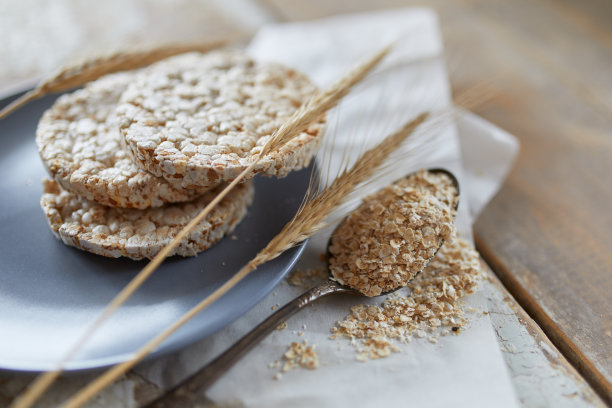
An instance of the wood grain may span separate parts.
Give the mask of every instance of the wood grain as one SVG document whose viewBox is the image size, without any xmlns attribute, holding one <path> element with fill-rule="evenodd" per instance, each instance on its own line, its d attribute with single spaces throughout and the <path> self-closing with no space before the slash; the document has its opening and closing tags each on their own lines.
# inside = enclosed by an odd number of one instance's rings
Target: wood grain
<svg viewBox="0 0 612 408">
<path fill-rule="evenodd" d="M 505 284 L 556 345 L 607 401 L 612 405 L 612 301 L 612 181 L 612 3 L 602 0 L 584 2 L 573 0 L 532 2 L 528 0 L 418 1 L 333 1 L 262 0 L 280 19 L 295 20 L 317 18 L 335 14 L 414 5 L 435 7 L 439 13 L 454 91 L 459 92 L 485 80 L 502 77 L 496 84 L 496 95 L 490 102 L 475 112 L 517 136 L 521 142 L 521 155 L 505 186 L 474 225 L 479 248 Z"/>
<path fill-rule="evenodd" d="M 487 265 L 483 261 L 484 272 L 489 281 L 484 286 L 491 323 L 494 329 L 507 366 L 521 404 L 526 407 L 545 406 L 549 407 L 572 406 L 605 407 L 604 403 L 577 371 L 557 349 L 541 329 L 514 298 Z"/>
</svg>

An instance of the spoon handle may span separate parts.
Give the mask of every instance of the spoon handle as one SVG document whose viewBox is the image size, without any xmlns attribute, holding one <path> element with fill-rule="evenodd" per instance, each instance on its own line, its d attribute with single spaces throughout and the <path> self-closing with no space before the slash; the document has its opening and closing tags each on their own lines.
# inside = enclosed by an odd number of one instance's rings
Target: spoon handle
<svg viewBox="0 0 612 408">
<path fill-rule="evenodd" d="M 205 399 L 204 391 L 209 387 L 255 346 L 281 323 L 306 306 L 318 299 L 334 293 L 350 293 L 351 291 L 330 280 L 326 281 L 311 289 L 290 302 L 270 316 L 219 356 L 194 374 L 151 403 L 147 404 L 144 408 L 160 408 L 193 407 L 197 402 Z"/>
</svg>

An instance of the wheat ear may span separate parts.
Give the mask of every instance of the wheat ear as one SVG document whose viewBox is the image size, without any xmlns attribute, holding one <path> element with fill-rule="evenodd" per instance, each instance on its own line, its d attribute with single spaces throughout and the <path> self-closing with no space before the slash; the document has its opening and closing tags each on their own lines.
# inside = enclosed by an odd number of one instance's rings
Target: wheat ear
<svg viewBox="0 0 612 408">
<path fill-rule="evenodd" d="M 139 362 L 156 348 L 167 338 L 182 326 L 232 288 L 260 265 L 277 257 L 285 251 L 311 236 L 325 226 L 325 220 L 332 210 L 338 207 L 357 186 L 372 176 L 376 170 L 392 152 L 396 150 L 402 143 L 426 118 L 428 114 L 424 113 L 408 123 L 395 133 L 387 137 L 375 147 L 365 152 L 350 170 L 345 171 L 328 187 L 320 194 L 303 206 L 294 217 L 268 244 L 265 248 L 261 251 L 235 275 L 189 311 L 162 333 L 157 336 L 136 352 L 134 357 L 130 360 L 115 366 L 110 369 L 76 394 L 65 403 L 64 408 L 75 408 L 79 407 Z"/>
<path fill-rule="evenodd" d="M 277 131 L 277 137 L 273 137 L 271 141 L 262 149 L 261 155 L 265 155 L 270 152 L 276 150 L 286 143 L 286 135 L 293 135 L 300 130 L 305 129 L 312 120 L 326 112 L 337 104 L 350 90 L 354 85 L 361 81 L 370 70 L 379 63 L 390 50 L 392 46 L 387 46 L 376 53 L 373 57 L 344 77 L 331 87 L 325 91 L 318 94 L 296 112 L 292 119 L 284 123 Z"/>
<path fill-rule="evenodd" d="M 381 61 L 390 50 L 390 45 L 380 50 L 366 61 L 355 68 L 326 90 L 318 94 L 311 100 L 298 109 L 290 119 L 274 133 L 261 152 L 247 168 L 221 192 L 182 230 L 149 262 L 107 306 L 98 318 L 63 359 L 55 370 L 40 374 L 22 396 L 17 399 L 11 408 L 29 408 L 51 385 L 59 376 L 63 370 L 64 365 L 85 343 L 98 328 L 119 307 L 140 287 L 190 231 L 194 229 L 229 192 L 252 171 L 264 155 L 284 145 L 299 132 L 306 128 L 328 110 L 334 106 Z"/>
<path fill-rule="evenodd" d="M 206 42 L 175 44 L 171 44 L 140 49 L 125 49 L 106 54 L 71 62 L 40 82 L 37 86 L 8 105 L 0 111 L 0 120 L 4 117 L 31 101 L 51 93 L 56 93 L 77 87 L 94 80 L 104 75 L 116 72 L 140 68 L 160 60 L 176 55 L 188 52 L 206 52 L 230 43 L 230 39 L 220 39 Z"/>
</svg>

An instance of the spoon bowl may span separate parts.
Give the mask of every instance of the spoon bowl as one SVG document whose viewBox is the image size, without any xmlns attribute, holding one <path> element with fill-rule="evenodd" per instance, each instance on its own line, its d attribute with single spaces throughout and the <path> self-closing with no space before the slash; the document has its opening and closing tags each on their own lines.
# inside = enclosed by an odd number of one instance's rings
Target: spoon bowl
<svg viewBox="0 0 612 408">
<path fill-rule="evenodd" d="M 340 287 L 345 290 L 343 293 L 348 293 L 363 296 L 367 296 L 358 290 L 347 285 L 339 283 L 333 275 L 332 270 L 330 267 L 330 261 L 333 256 L 330 250 L 332 239 L 336 234 L 340 226 L 348 219 L 348 214 L 333 230 L 328 241 L 326 250 L 327 270 L 329 275 L 328 280 L 336 283 Z M 450 178 L 454 188 L 457 199 L 453 211 L 453 217 L 455 216 L 458 208 L 459 202 L 458 198 L 460 193 L 458 180 L 450 171 L 440 168 L 428 169 L 427 172 L 435 174 L 443 174 Z M 412 279 L 422 271 L 436 255 L 444 243 L 443 238 L 434 253 L 427 261 L 423 267 L 410 278 Z M 374 297 L 385 296 L 402 289 L 406 285 L 402 285 L 390 290 L 381 293 Z M 395 181 L 390 184 L 395 184 L 414 175 L 416 173 L 411 173 Z"/>
</svg>

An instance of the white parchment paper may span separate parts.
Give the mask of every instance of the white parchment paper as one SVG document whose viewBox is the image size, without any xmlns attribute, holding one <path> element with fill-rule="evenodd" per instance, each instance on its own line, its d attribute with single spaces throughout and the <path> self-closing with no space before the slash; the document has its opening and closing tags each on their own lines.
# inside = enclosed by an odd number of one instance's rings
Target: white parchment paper
<svg viewBox="0 0 612 408">
<path fill-rule="evenodd" d="M 516 407 L 516 399 L 488 317 L 480 313 L 486 308 L 481 290 L 466 301 L 479 312 L 471 314 L 471 324 L 461 335 L 442 337 L 436 345 L 424 339 L 416 339 L 388 358 L 363 363 L 356 360 L 354 350 L 347 339 L 329 340 L 330 328 L 348 313 L 350 306 L 360 303 L 379 304 L 383 299 L 364 300 L 348 296 L 324 299 L 290 319 L 286 330 L 274 332 L 210 389 L 208 396 L 216 402 L 239 402 L 251 407 L 298 407 L 398 406 L 440 407 L 455 406 L 478 407 Z M 311 22 L 269 26 L 261 30 L 248 48 L 248 52 L 259 59 L 282 62 L 307 74 L 321 87 L 329 85 L 359 61 L 390 42 L 397 41 L 391 53 L 368 79 L 353 92 L 329 116 L 325 153 L 318 158 L 324 177 L 335 175 L 342 164 L 353 160 L 365 149 L 422 111 L 443 112 L 450 104 L 449 86 L 435 14 L 425 9 L 407 9 L 361 15 L 343 16 Z M 474 115 L 465 113 L 457 119 L 457 126 L 450 120 L 414 135 L 375 181 L 360 192 L 376 189 L 403 175 L 423 167 L 442 167 L 452 170 L 460 180 L 462 196 L 457 222 L 463 234 L 469 236 L 473 219 L 499 188 L 518 150 L 515 138 Z M 164 387 L 170 386 L 195 371 L 267 317 L 276 305 L 283 305 L 304 290 L 282 284 L 248 313 L 218 333 L 179 352 L 139 366 L 136 370 L 148 379 Z M 270 363 L 281 358 L 290 343 L 304 340 L 316 345 L 321 364 L 318 370 L 297 369 L 284 374 L 281 380 L 272 379 L 279 369 L 267 367 Z M 329 231 L 323 231 L 311 240 L 300 262 L 300 268 L 321 266 L 319 256 L 325 249 Z"/>
</svg>

